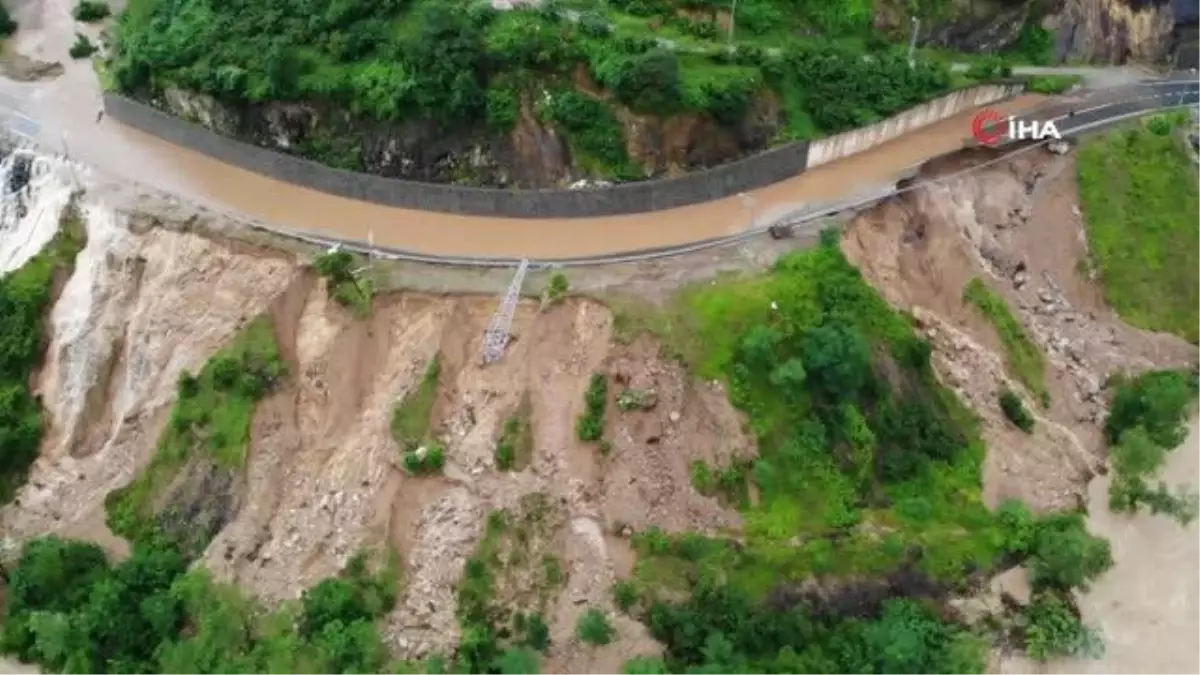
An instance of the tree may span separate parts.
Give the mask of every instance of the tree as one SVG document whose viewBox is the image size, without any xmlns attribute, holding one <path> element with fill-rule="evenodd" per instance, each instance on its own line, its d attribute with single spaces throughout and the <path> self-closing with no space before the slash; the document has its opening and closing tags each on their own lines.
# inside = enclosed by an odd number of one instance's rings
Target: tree
<svg viewBox="0 0 1200 675">
<path fill-rule="evenodd" d="M 826 322 L 808 331 L 802 339 L 802 359 L 807 371 L 807 378 L 813 388 L 835 401 L 852 397 L 860 391 L 870 375 L 871 346 L 856 327 L 844 321 Z"/>
<path fill-rule="evenodd" d="M 1072 513 L 1050 516 L 1039 525 L 1034 540 L 1029 566 L 1031 579 L 1036 587 L 1065 590 L 1073 588 L 1086 589 L 1090 581 L 1109 569 L 1113 563 L 1110 544 L 1107 540 L 1094 536 L 1087 532 L 1081 515 Z"/>
<path fill-rule="evenodd" d="M 1028 654 L 1035 659 L 1043 661 L 1055 656 L 1076 655 L 1098 658 L 1103 653 L 1103 643 L 1096 632 L 1082 623 L 1077 613 L 1064 601 L 1054 593 L 1037 593 L 1024 611 L 1026 648 Z"/>
</svg>

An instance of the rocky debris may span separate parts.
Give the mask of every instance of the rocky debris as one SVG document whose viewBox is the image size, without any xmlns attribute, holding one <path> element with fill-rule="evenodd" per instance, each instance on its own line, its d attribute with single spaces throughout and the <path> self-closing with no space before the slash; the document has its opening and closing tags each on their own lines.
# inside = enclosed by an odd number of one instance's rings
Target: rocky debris
<svg viewBox="0 0 1200 675">
<path fill-rule="evenodd" d="M 455 612 L 456 604 L 455 591 L 467 558 L 472 554 L 482 532 L 486 511 L 481 503 L 464 488 L 457 488 L 424 508 L 418 521 L 416 541 L 408 557 L 403 593 L 396 610 L 388 615 L 385 634 L 392 646 L 410 658 L 420 658 L 434 652 L 448 653 L 458 644 L 459 628 Z"/>
<path fill-rule="evenodd" d="M 1058 141 L 1053 141 L 1047 144 L 1046 149 L 1052 154 L 1060 156 L 1067 154 L 1071 148 L 1070 144 L 1066 141 L 1062 140 L 1056 140 Z"/>
</svg>

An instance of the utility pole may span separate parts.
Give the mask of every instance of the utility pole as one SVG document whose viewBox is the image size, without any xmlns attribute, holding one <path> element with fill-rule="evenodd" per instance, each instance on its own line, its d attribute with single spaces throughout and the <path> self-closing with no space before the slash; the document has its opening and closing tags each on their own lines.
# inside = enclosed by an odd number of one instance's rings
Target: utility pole
<svg viewBox="0 0 1200 675">
<path fill-rule="evenodd" d="M 911 68 L 915 65 L 915 49 L 919 33 L 920 23 L 920 19 L 915 15 L 911 17 L 911 30 L 910 41 L 908 49 L 908 60 Z"/>
</svg>

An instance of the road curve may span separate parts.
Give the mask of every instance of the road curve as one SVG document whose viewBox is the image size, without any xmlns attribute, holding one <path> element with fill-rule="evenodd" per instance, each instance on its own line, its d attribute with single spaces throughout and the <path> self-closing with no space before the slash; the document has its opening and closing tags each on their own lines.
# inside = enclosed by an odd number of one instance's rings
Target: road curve
<svg viewBox="0 0 1200 675">
<path fill-rule="evenodd" d="M 40 142 L 95 168 L 102 175 L 134 182 L 283 230 L 308 232 L 323 238 L 352 241 L 373 240 L 378 246 L 428 257 L 549 260 L 591 258 L 622 252 L 672 248 L 733 235 L 793 213 L 886 188 L 907 170 L 932 157 L 958 149 L 968 133 L 971 112 L 922 129 L 883 145 L 750 193 L 752 207 L 735 197 L 664 211 L 602 218 L 521 220 L 434 213 L 385 207 L 328 195 L 257 175 L 175 146 L 109 120 L 95 120 L 101 106 L 95 75 L 86 64 L 70 63 L 64 75 L 48 83 L 0 82 L 0 95 L 16 102 L 24 114 L 38 121 Z M 1181 85 L 1162 83 L 1089 94 L 1088 101 L 1120 100 Z M 1023 96 L 991 107 L 1007 113 L 1028 110 L 1047 102 L 1043 97 Z"/>
</svg>

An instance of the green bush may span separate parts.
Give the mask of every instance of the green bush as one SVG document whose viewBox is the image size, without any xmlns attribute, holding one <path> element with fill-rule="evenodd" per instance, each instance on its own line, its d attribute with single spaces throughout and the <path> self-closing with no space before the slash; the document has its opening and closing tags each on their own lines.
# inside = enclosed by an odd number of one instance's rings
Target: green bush
<svg viewBox="0 0 1200 675">
<path fill-rule="evenodd" d="M 603 435 L 608 388 L 607 378 L 602 373 L 596 373 L 591 376 L 585 396 L 585 411 L 578 419 L 576 428 L 578 437 L 581 441 L 592 442 L 600 440 Z"/>
<path fill-rule="evenodd" d="M 546 292 L 547 303 L 552 304 L 556 303 L 566 296 L 570 288 L 569 279 L 561 272 L 555 272 L 550 277 Z"/>
<path fill-rule="evenodd" d="M 1013 424 L 1026 433 L 1032 433 L 1035 424 L 1035 420 L 1025 407 L 1019 396 L 1010 390 L 1006 389 L 999 394 L 999 404 L 1004 414 Z"/>
<path fill-rule="evenodd" d="M 631 581 L 626 580 L 622 580 L 613 585 L 613 590 L 614 602 L 622 611 L 627 612 L 634 607 L 638 600 L 638 593 L 636 587 Z"/>
<path fill-rule="evenodd" d="M 1076 656 L 1088 658 L 1099 658 L 1103 653 L 1103 644 L 1096 631 L 1082 623 L 1077 611 L 1069 603 L 1053 593 L 1037 593 L 1023 611 L 1024 631 L 1027 653 L 1035 659 L 1042 661 L 1061 656 Z"/>
<path fill-rule="evenodd" d="M 87 58 L 94 54 L 98 49 L 85 35 L 77 33 L 75 41 L 69 49 L 69 56 L 73 59 L 80 59 Z"/>
<path fill-rule="evenodd" d="M 564 130 L 571 150 L 577 162 L 593 165 L 594 169 L 602 175 L 631 176 L 635 174 L 626 150 L 623 128 L 614 115 L 608 103 L 571 89 L 552 95 L 546 106 L 547 116 Z"/>
<path fill-rule="evenodd" d="M 1076 513 L 1052 515 L 1038 524 L 1033 538 L 1028 566 L 1034 588 L 1064 591 L 1075 588 L 1086 590 L 1092 580 L 1113 566 L 1111 548 L 1107 540 L 1092 535 L 1087 531 L 1082 515 Z"/>
<path fill-rule="evenodd" d="M 600 646 L 609 644 L 615 635 L 615 631 L 604 614 L 596 609 L 589 609 L 579 618 L 576 629 L 577 637 L 583 642 L 593 645 Z"/>
<path fill-rule="evenodd" d="M 402 456 L 402 464 L 406 472 L 412 475 L 426 475 L 440 473 L 444 466 L 445 460 L 443 446 L 432 442 L 429 446 L 405 451 Z"/>
<path fill-rule="evenodd" d="M 8 37 L 15 33 L 18 27 L 18 23 L 13 19 L 5 6 L 0 3 L 0 37 Z"/>
<path fill-rule="evenodd" d="M 78 21 L 88 23 L 100 21 L 110 16 L 111 12 L 110 8 L 107 3 L 101 0 L 80 0 L 73 10 L 73 17 Z"/>
</svg>

